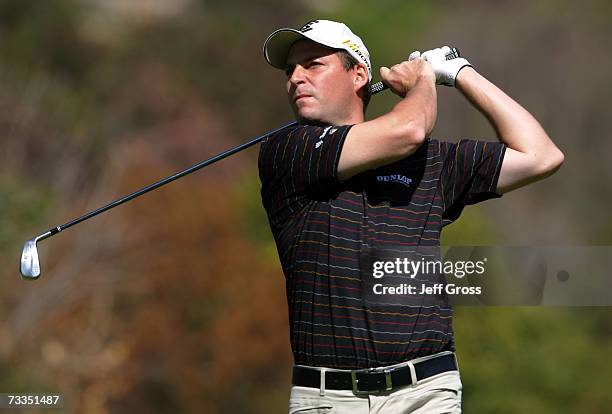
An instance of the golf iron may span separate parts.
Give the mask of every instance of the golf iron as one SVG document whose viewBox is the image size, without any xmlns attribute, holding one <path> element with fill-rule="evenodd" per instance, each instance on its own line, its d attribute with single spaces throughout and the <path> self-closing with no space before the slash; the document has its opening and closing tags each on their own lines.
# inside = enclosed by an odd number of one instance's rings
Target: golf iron
<svg viewBox="0 0 612 414">
<path fill-rule="evenodd" d="M 293 121 L 282 126 L 276 129 L 228 150 L 156 182 L 99 208 L 85 214 L 64 224 L 55 227 L 25 242 L 21 256 L 20 267 L 20 272 L 24 280 L 36 280 L 41 274 L 41 269 L 37 243 L 55 235 L 72 226 L 84 221 L 153 190 L 196 171 L 218 161 L 252 146 L 260 142 L 268 136 L 273 134 L 283 129 L 296 125 L 297 121 Z M 377 82 L 371 86 L 371 91 L 372 95 L 376 94 L 388 88 L 389 87 L 381 82 Z M 451 52 L 447 56 L 447 60 L 453 59 L 459 57 L 459 51 L 455 48 L 451 48 Z"/>
</svg>

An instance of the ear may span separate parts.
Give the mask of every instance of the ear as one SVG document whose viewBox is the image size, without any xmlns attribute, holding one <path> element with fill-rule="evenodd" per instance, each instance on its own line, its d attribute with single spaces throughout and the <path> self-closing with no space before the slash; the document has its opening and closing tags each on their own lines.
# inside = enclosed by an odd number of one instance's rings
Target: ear
<svg viewBox="0 0 612 414">
<path fill-rule="evenodd" d="M 363 86 L 367 84 L 368 80 L 368 74 L 366 69 L 365 66 L 360 65 L 356 65 L 355 67 L 354 65 L 354 90 L 356 91 L 360 90 Z"/>
</svg>

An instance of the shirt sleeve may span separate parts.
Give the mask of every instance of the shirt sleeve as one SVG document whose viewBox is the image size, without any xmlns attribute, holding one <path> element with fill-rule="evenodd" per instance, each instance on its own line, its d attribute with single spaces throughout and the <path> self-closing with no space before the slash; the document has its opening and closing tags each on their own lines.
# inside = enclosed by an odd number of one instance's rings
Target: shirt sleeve
<svg viewBox="0 0 612 414">
<path fill-rule="evenodd" d="M 304 125 L 300 125 L 287 128 L 267 137 L 260 146 L 259 163 L 259 172 L 262 185 L 262 198 L 269 215 L 284 209 L 294 212 L 302 207 L 306 201 L 323 196 L 340 184 L 338 178 L 338 165 L 343 143 L 351 126 L 327 127 Z"/>
<path fill-rule="evenodd" d="M 458 218 L 465 205 L 475 204 L 488 199 L 501 197 L 496 190 L 498 180 L 506 148 L 506 145 L 500 142 L 496 142 L 462 139 L 458 143 L 440 142 L 440 152 L 443 159 L 443 165 L 441 178 L 442 184 L 442 193 L 444 204 L 444 218 L 454 220 Z"/>
</svg>

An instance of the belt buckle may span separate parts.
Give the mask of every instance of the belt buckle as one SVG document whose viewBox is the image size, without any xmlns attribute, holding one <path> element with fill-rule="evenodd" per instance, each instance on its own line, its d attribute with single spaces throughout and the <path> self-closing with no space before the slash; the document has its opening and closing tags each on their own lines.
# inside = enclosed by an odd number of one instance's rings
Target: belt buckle
<svg viewBox="0 0 612 414">
<path fill-rule="evenodd" d="M 351 374 L 352 390 L 355 395 L 366 395 L 372 392 L 383 391 L 383 390 L 390 391 L 393 387 L 391 375 L 391 369 L 387 369 L 381 370 L 385 377 L 385 388 L 376 390 L 366 391 L 359 390 L 357 374 L 360 373 L 380 373 L 381 371 L 374 368 L 364 370 L 351 370 Z"/>
<path fill-rule="evenodd" d="M 383 372 L 385 375 L 386 391 L 390 391 L 393 387 L 391 375 L 391 369 L 384 369 Z"/>
</svg>

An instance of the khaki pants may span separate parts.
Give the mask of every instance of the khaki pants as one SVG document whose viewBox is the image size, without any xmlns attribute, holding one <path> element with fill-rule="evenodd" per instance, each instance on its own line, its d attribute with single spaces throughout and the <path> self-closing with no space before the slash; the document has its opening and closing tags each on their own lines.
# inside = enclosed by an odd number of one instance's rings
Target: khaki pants
<svg viewBox="0 0 612 414">
<path fill-rule="evenodd" d="M 385 391 L 356 396 L 351 390 L 322 390 L 315 388 L 292 386 L 289 404 L 289 414 L 313 414 L 317 413 L 334 414 L 405 414 L 409 413 L 418 414 L 424 414 L 461 413 L 461 401 L 462 385 L 458 371 L 449 371 L 421 380 L 417 384 L 400 387 L 391 391 Z"/>
</svg>

